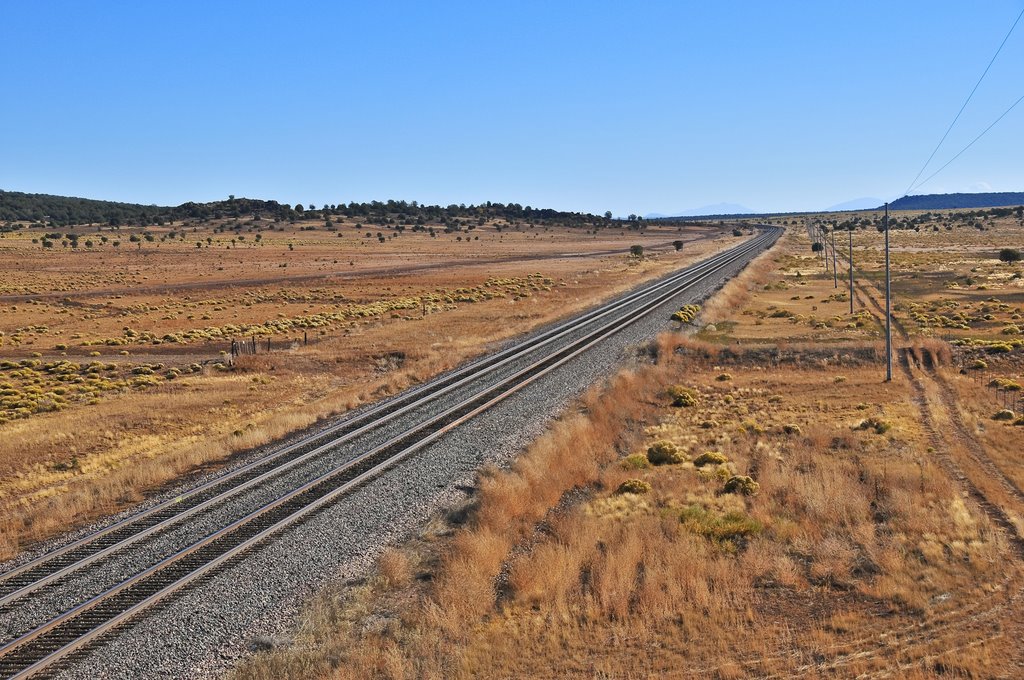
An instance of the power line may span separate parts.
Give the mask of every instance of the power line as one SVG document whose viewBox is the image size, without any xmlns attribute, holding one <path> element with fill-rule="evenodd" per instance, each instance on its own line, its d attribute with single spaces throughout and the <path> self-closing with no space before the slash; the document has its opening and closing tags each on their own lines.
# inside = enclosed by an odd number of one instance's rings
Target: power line
<svg viewBox="0 0 1024 680">
<path fill-rule="evenodd" d="M 924 185 L 944 169 L 972 146 L 1003 118 L 1007 115 L 1022 101 L 1024 101 L 1024 94 L 1005 111 L 992 123 L 954 156 L 937 170 L 916 186 L 919 187 Z"/>
<path fill-rule="evenodd" d="M 1016 26 L 1024 15 L 1024 9 L 1018 16 L 1002 41 L 972 90 L 956 115 L 946 130 L 944 134 L 904 193 L 906 196 L 913 189 L 915 184 L 932 160 L 963 112 L 987 74 L 991 67 L 1003 48 Z"/>
</svg>

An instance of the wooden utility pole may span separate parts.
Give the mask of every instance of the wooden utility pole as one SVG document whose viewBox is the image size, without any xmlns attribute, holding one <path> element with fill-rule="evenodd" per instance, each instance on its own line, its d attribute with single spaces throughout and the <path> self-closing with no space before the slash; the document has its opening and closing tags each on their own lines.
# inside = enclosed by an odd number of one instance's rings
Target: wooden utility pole
<svg viewBox="0 0 1024 680">
<path fill-rule="evenodd" d="M 833 266 L 834 284 L 834 288 L 838 288 L 837 268 L 837 264 L 835 248 L 835 232 L 836 228 L 834 225 L 831 232 L 831 243 Z"/>
<path fill-rule="evenodd" d="M 850 314 L 854 314 L 854 290 L 853 267 L 852 235 L 853 228 L 851 225 L 848 229 L 849 243 L 849 251 L 848 255 L 849 267 L 849 292 Z"/>
<path fill-rule="evenodd" d="M 885 257 L 886 321 L 885 325 L 886 339 L 886 382 L 891 382 L 892 378 L 892 348 L 891 325 L 891 287 L 890 264 L 889 228 L 888 207 L 888 203 L 885 203 L 885 211 L 883 224 L 885 239 Z"/>
</svg>

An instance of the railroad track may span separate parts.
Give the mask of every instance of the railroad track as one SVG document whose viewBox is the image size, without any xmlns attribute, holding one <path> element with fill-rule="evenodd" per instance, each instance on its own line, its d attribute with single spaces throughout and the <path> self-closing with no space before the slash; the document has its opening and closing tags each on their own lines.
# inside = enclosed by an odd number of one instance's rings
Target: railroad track
<svg viewBox="0 0 1024 680">
<path fill-rule="evenodd" d="M 112 555 L 178 525 L 261 484 L 318 459 L 339 446 L 429 404 L 441 404 L 440 397 L 456 398 L 454 404 L 415 422 L 384 441 L 314 477 L 79 604 L 0 644 L 0 676 L 20 678 L 44 671 L 149 608 L 217 570 L 285 528 L 305 518 L 432 443 L 460 425 L 655 310 L 685 290 L 736 269 L 776 240 L 781 230 L 767 229 L 753 239 L 660 281 L 618 299 L 345 420 L 320 433 L 239 468 L 194 489 L 0 575 L 0 614 L 73 573 L 100 564 Z M 479 387 L 473 384 L 488 376 L 499 376 Z"/>
</svg>

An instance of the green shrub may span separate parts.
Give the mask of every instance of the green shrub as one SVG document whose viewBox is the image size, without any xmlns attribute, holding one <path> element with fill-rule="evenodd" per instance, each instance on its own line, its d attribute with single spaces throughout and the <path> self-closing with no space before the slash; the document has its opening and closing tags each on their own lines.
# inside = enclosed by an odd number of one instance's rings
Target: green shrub
<svg viewBox="0 0 1024 680">
<path fill-rule="evenodd" d="M 859 430 L 874 430 L 875 433 L 880 434 L 884 434 L 889 431 L 892 427 L 891 423 L 873 417 L 869 417 L 858 424 L 854 429 Z"/>
<path fill-rule="evenodd" d="M 654 465 L 677 464 L 685 461 L 685 454 L 676 447 L 672 442 L 661 440 L 656 442 L 648 448 L 646 457 L 649 462 Z"/>
<path fill-rule="evenodd" d="M 728 542 L 737 541 L 763 532 L 763 524 L 741 512 L 733 511 L 720 516 L 699 505 L 691 505 L 680 511 L 680 521 L 687 530 L 716 542 Z"/>
<path fill-rule="evenodd" d="M 753 435 L 761 434 L 765 431 L 759 424 L 752 420 L 749 419 L 742 422 L 739 427 L 745 433 Z"/>
<path fill-rule="evenodd" d="M 983 370 L 988 368 L 988 363 L 981 359 L 974 359 L 968 366 L 969 369 L 976 370 Z"/>
<path fill-rule="evenodd" d="M 652 487 L 649 483 L 643 480 L 633 478 L 625 481 L 620 484 L 616 491 L 617 494 L 632 494 L 639 495 L 649 493 Z"/>
<path fill-rule="evenodd" d="M 1016 415 L 1012 410 L 1008 409 L 1001 409 L 995 413 L 992 417 L 994 420 L 1001 421 L 1011 421 L 1015 419 Z"/>
<path fill-rule="evenodd" d="M 681 308 L 672 315 L 672 319 L 684 323 L 690 323 L 700 311 L 700 305 L 688 304 Z"/>
<path fill-rule="evenodd" d="M 676 407 L 692 407 L 698 404 L 697 391 L 679 385 L 670 387 L 667 391 L 668 395 L 673 399 L 672 405 Z"/>
<path fill-rule="evenodd" d="M 1005 391 L 1012 391 L 1014 392 L 1022 390 L 1022 386 L 1014 380 L 1003 377 L 995 378 L 988 383 L 988 386 L 992 388 L 1001 389 Z"/>
<path fill-rule="evenodd" d="M 634 470 L 647 469 L 651 467 L 651 464 L 646 455 L 642 454 L 633 454 L 623 459 L 620 463 L 621 467 L 626 470 Z"/>
<path fill-rule="evenodd" d="M 720 452 L 714 451 L 709 451 L 700 455 L 693 461 L 695 466 L 700 467 L 707 465 L 717 465 L 726 463 L 728 460 L 726 456 Z"/>
<path fill-rule="evenodd" d="M 759 484 L 750 477 L 743 475 L 733 475 L 726 481 L 724 489 L 726 493 L 738 493 L 744 495 L 755 495 L 759 489 Z"/>
<path fill-rule="evenodd" d="M 1004 262 L 1016 262 L 1022 260 L 1022 255 L 1019 250 L 1012 248 L 1002 248 L 999 253 L 999 259 Z"/>
</svg>

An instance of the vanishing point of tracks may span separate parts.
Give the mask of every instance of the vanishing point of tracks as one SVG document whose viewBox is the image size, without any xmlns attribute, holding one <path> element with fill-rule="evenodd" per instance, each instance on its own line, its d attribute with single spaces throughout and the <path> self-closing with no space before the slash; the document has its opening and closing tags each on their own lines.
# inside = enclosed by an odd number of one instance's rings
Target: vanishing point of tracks
<svg viewBox="0 0 1024 680">
<path fill-rule="evenodd" d="M 58 662 L 92 644 L 146 609 L 233 563 L 241 554 L 338 499 L 395 464 L 443 437 L 446 433 L 662 306 L 681 292 L 732 272 L 776 241 L 781 230 L 767 227 L 759 235 L 733 248 L 425 384 L 343 420 L 325 430 L 237 468 L 191 490 L 48 553 L 0 575 L 0 618 L 61 589 L 75 591 L 75 578 L 116 558 L 132 546 L 140 547 L 206 518 L 214 511 L 238 502 L 243 508 L 213 529 L 198 527 L 199 534 L 124 574 L 99 592 L 77 593 L 72 606 L 60 606 L 0 638 L 0 677 L 21 678 L 53 670 Z M 246 505 L 240 501 L 260 490 L 273 498 Z M 339 460 L 338 452 L 346 446 L 358 449 Z"/>
</svg>

